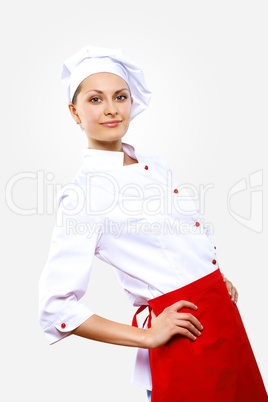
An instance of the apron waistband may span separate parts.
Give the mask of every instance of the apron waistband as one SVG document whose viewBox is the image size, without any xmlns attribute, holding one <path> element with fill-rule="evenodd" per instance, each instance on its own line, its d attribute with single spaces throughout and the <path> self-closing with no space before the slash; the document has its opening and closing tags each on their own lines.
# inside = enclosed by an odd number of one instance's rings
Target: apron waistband
<svg viewBox="0 0 268 402">
<path fill-rule="evenodd" d="M 137 316 L 148 307 L 149 313 L 144 322 L 142 326 L 143 329 L 148 319 L 148 326 L 150 329 L 151 323 L 151 315 L 152 309 L 157 316 L 167 307 L 177 302 L 177 301 L 184 300 L 188 301 L 187 299 L 192 296 L 203 291 L 207 288 L 215 284 L 220 281 L 224 281 L 222 275 L 219 268 L 211 273 L 191 283 L 180 288 L 157 297 L 148 301 L 149 305 L 143 305 L 139 307 L 134 315 L 132 322 L 132 326 L 138 327 Z"/>
<path fill-rule="evenodd" d="M 216 270 L 209 274 L 191 283 L 180 288 L 157 297 L 148 301 L 149 305 L 157 316 L 167 307 L 177 302 L 178 301 L 183 300 L 190 301 L 189 299 L 193 296 L 201 292 L 214 285 L 218 282 L 223 281 L 223 277 L 219 269 Z"/>
</svg>

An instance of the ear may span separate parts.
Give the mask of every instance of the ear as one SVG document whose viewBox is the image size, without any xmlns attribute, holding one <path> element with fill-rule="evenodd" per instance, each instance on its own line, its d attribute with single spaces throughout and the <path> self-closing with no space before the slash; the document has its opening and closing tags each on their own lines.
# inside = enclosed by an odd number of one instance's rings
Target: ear
<svg viewBox="0 0 268 402">
<path fill-rule="evenodd" d="M 131 105 L 133 105 L 133 98 L 131 98 Z"/>
<path fill-rule="evenodd" d="M 80 125 L 81 121 L 78 114 L 77 113 L 76 107 L 75 107 L 73 103 L 69 102 L 71 103 L 68 104 L 69 110 L 73 118 L 78 125 L 79 123 Z"/>
</svg>

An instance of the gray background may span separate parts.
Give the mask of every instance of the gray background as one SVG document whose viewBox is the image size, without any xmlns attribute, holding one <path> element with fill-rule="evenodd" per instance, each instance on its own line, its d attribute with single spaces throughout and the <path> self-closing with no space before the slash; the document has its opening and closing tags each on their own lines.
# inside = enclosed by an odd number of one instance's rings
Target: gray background
<svg viewBox="0 0 268 402">
<path fill-rule="evenodd" d="M 15 0 L 5 4 L 1 14 L 1 140 L 1 177 L 4 188 L 17 173 L 43 174 L 47 177 L 44 210 L 29 216 L 17 214 L 2 200 L 2 231 L 1 330 L 2 392 L 6 401 L 29 400 L 70 402 L 74 400 L 146 401 L 145 391 L 130 384 L 136 350 L 91 342 L 74 336 L 49 347 L 39 327 L 37 316 L 37 290 L 39 277 L 47 257 L 55 216 L 50 210 L 53 192 L 72 178 L 82 162 L 82 150 L 88 146 L 85 137 L 72 120 L 67 109 L 64 88 L 59 79 L 62 61 L 87 44 L 119 48 L 134 61 L 144 68 L 148 84 L 153 93 L 150 109 L 135 119 L 124 139 L 141 152 L 162 155 L 168 160 L 180 183 L 192 183 L 198 190 L 203 184 L 212 186 L 206 194 L 203 215 L 206 222 L 213 223 L 213 238 L 217 247 L 221 270 L 230 278 L 239 290 L 239 308 L 266 385 L 268 385 L 267 338 L 267 149 L 265 141 L 267 134 L 267 34 L 267 1 L 261 1 L 145 1 L 56 1 L 36 2 Z M 99 314 L 129 324 L 134 310 L 120 288 L 112 268 L 95 258 L 92 276 L 84 302 Z M 33 208 L 37 202 L 36 180 L 25 179 L 17 182 L 13 189 L 13 200 L 21 209 Z M 229 190 L 243 179 L 248 187 L 232 197 L 233 217 L 227 205 Z M 249 188 L 249 175 L 260 171 L 264 178 L 253 189 Z"/>
</svg>

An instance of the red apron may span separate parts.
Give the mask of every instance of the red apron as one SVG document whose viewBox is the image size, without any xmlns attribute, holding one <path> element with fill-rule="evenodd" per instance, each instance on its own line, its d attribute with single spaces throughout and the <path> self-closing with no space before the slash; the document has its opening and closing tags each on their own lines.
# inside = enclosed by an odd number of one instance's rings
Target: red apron
<svg viewBox="0 0 268 402">
<path fill-rule="evenodd" d="M 175 336 L 166 344 L 156 349 L 149 349 L 152 380 L 152 391 L 151 402 L 191 402 L 195 401 L 218 402 L 257 402 L 268 401 L 268 397 L 250 344 L 238 310 L 231 300 L 219 269 L 212 273 L 184 287 L 156 298 L 149 301 L 150 311 L 153 310 L 157 316 L 168 306 L 180 300 L 191 301 L 199 307 L 197 311 L 184 308 L 179 312 L 189 312 L 197 317 L 203 326 L 202 335 L 194 341 L 180 335 Z M 132 325 L 137 326 L 136 315 L 146 306 L 142 306 L 135 314 Z M 150 315 L 148 324 L 150 328 Z"/>
</svg>

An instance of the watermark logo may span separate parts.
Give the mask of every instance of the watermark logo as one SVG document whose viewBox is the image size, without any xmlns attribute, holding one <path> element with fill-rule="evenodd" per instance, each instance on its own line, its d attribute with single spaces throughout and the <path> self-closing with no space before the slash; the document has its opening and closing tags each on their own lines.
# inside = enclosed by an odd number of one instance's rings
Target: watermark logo
<svg viewBox="0 0 268 402">
<path fill-rule="evenodd" d="M 70 209 L 64 206 L 65 202 L 61 203 L 61 213 L 68 215 L 77 215 L 85 211 L 89 216 L 98 215 L 100 216 L 111 212 L 118 207 L 120 211 L 129 216 L 144 213 L 149 216 L 171 214 L 174 209 L 179 213 L 188 216 L 192 215 L 196 213 L 196 203 L 201 214 L 205 212 L 205 200 L 207 192 L 213 188 L 213 184 L 195 186 L 189 183 L 179 184 L 179 190 L 174 188 L 175 184 L 172 178 L 172 173 L 168 172 L 166 177 L 162 177 L 158 182 L 153 181 L 146 184 L 133 183 L 129 182 L 123 186 L 111 175 L 107 173 L 95 173 L 85 174 L 81 185 L 77 183 L 72 183 L 62 186 L 54 182 L 55 175 L 50 172 L 47 173 L 41 170 L 36 172 L 20 172 L 11 177 L 7 183 L 6 188 L 6 203 L 10 210 L 16 214 L 25 216 L 36 215 L 47 215 L 54 214 L 58 204 L 58 193 L 63 200 L 69 194 L 72 200 Z M 29 182 L 32 187 L 30 194 L 33 199 L 32 204 L 27 207 L 20 205 L 20 196 L 16 191 L 17 186 L 29 185 Z"/>
<path fill-rule="evenodd" d="M 145 219 L 136 219 L 128 218 L 120 222 L 113 221 L 113 219 L 105 218 L 99 222 L 97 221 L 87 221 L 89 222 L 78 221 L 73 218 L 66 218 L 64 225 L 66 235 L 80 235 L 89 238 L 98 233 L 101 232 L 105 235 L 111 235 L 116 239 L 122 235 L 156 235 L 154 236 L 163 235 L 202 235 L 213 232 L 213 228 L 212 224 L 200 222 L 201 223 L 198 227 L 192 222 L 184 222 L 177 218 L 173 220 L 166 218 L 160 221 L 148 221 Z"/>
<path fill-rule="evenodd" d="M 228 211 L 233 218 L 239 223 L 245 227 L 253 231 L 258 233 L 262 232 L 263 228 L 263 170 L 259 170 L 251 174 L 250 174 L 248 179 L 244 178 L 239 181 L 232 186 L 228 193 L 227 200 Z M 250 201 L 249 208 L 249 212 L 248 216 L 241 215 L 240 211 L 234 210 L 233 205 L 236 197 L 243 195 L 244 202 L 248 201 L 248 196 Z"/>
<path fill-rule="evenodd" d="M 6 203 L 10 210 L 19 215 L 49 215 L 54 214 L 57 208 L 56 197 L 57 192 L 61 192 L 63 201 L 60 211 L 57 216 L 57 225 L 61 225 L 63 216 L 78 216 L 85 211 L 88 216 L 104 216 L 117 208 L 128 217 L 145 214 L 149 221 L 152 216 L 171 216 L 174 211 L 183 216 L 195 216 L 198 210 L 201 217 L 204 215 L 207 195 L 208 191 L 213 190 L 215 186 L 211 183 L 206 185 L 202 184 L 197 186 L 187 183 L 179 185 L 178 189 L 174 188 L 176 181 L 173 180 L 171 171 L 158 183 L 154 181 L 146 184 L 129 182 L 122 187 L 113 176 L 107 173 L 88 174 L 85 178 L 83 186 L 73 183 L 62 186 L 54 181 L 55 177 L 53 173 L 41 171 L 34 172 L 20 172 L 10 178 L 6 186 Z M 263 170 L 258 170 L 234 184 L 228 192 L 227 197 L 228 212 L 238 223 L 251 230 L 260 233 L 263 229 Z M 31 194 L 33 202 L 28 208 L 20 206 L 20 197 L 16 190 L 18 185 L 22 187 L 24 183 L 32 186 Z M 105 189 L 106 193 L 100 198 L 93 197 L 96 188 Z M 70 209 L 64 206 L 65 195 L 72 193 Z M 116 228 L 116 232 L 120 232 L 120 228 Z M 247 214 L 244 209 L 248 209 Z"/>
</svg>

